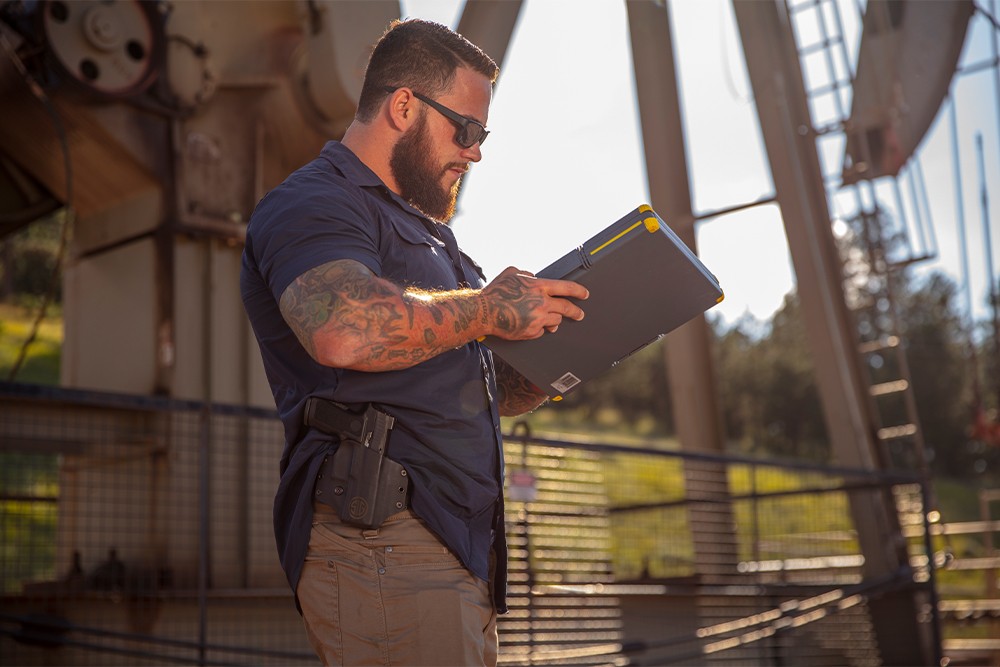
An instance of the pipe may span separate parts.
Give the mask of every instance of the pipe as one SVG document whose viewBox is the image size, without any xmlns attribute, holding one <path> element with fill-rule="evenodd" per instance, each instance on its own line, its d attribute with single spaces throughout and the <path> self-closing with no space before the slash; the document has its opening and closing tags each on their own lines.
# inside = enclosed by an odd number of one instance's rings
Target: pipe
<svg viewBox="0 0 1000 667">
<path fill-rule="evenodd" d="M 995 356 L 995 361 L 1000 369 L 1000 299 L 997 290 L 997 277 L 995 273 L 992 256 L 993 252 L 990 226 L 989 203 L 984 160 L 983 141 L 982 134 L 977 132 L 976 137 L 981 193 L 982 217 L 984 233 L 984 248 L 987 276 L 987 285 L 989 298 L 992 308 L 992 322 L 994 333 L 993 339 Z M 997 383 L 996 388 L 997 401 L 1000 405 L 1000 376 L 995 378 Z"/>
</svg>

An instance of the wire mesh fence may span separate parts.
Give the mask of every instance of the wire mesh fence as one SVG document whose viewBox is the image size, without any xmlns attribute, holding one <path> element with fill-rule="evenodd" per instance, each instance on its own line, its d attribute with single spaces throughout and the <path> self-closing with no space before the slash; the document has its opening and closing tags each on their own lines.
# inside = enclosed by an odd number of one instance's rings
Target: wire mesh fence
<svg viewBox="0 0 1000 667">
<path fill-rule="evenodd" d="M 921 485 L 915 480 L 882 477 L 873 473 L 599 444 L 540 439 L 517 427 L 506 443 L 511 612 L 500 620 L 502 664 L 796 664 L 881 665 L 871 602 L 885 596 L 932 596 L 932 561 L 918 538 L 908 544 L 917 567 L 872 578 L 855 531 L 858 493 L 888 498 L 910 518 L 921 517 Z M 316 664 L 276 557 L 270 509 L 284 433 L 272 411 L 22 385 L 0 385 L 0 587 L 0 664 Z"/>
</svg>

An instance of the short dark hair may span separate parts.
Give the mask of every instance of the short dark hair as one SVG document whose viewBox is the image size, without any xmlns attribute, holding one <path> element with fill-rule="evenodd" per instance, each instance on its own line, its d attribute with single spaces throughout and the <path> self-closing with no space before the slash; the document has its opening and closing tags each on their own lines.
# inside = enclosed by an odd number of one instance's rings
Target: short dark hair
<svg viewBox="0 0 1000 667">
<path fill-rule="evenodd" d="M 465 66 L 495 82 L 499 73 L 499 67 L 485 52 L 461 35 L 441 24 L 420 19 L 393 20 L 375 45 L 367 66 L 356 117 L 359 122 L 370 122 L 375 116 L 389 88 L 404 86 L 431 97 L 441 94 L 451 87 L 458 67 Z"/>
</svg>

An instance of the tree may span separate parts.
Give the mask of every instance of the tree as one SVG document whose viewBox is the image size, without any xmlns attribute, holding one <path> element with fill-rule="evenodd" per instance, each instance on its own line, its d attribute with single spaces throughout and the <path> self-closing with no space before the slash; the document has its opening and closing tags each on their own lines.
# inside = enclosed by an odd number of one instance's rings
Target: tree
<svg viewBox="0 0 1000 667">
<path fill-rule="evenodd" d="M 968 335 L 963 326 L 956 304 L 957 287 L 944 274 L 934 273 L 920 284 L 905 291 L 899 301 L 901 318 L 917 407 L 926 442 L 934 452 L 933 469 L 940 474 L 966 476 L 982 467 L 992 455 L 970 441 L 968 436 L 972 421 L 972 369 L 968 355 Z"/>
<path fill-rule="evenodd" d="M 657 341 L 622 361 L 613 369 L 584 384 L 564 399 L 561 409 L 578 410 L 584 422 L 596 422 L 605 414 L 617 414 L 622 432 L 635 432 L 639 423 L 653 424 L 652 431 L 661 434 L 673 433 L 673 425 L 669 386 L 667 380 L 662 341 Z"/>
<path fill-rule="evenodd" d="M 797 294 L 789 294 L 763 334 L 754 335 L 757 322 L 745 320 L 729 331 L 719 333 L 716 348 L 716 361 L 719 377 L 720 397 L 727 434 L 734 448 L 743 453 L 827 461 L 829 451 L 812 362 L 802 323 Z"/>
<path fill-rule="evenodd" d="M 63 213 L 40 220 L 0 240 L 0 301 L 39 299 L 53 289 L 53 303 L 61 302 L 61 287 L 57 264 Z"/>
</svg>

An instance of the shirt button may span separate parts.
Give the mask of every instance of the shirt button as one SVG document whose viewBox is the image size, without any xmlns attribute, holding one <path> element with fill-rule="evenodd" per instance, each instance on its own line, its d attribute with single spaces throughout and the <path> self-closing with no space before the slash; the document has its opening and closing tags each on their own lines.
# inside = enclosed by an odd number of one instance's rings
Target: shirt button
<svg viewBox="0 0 1000 667">
<path fill-rule="evenodd" d="M 378 570 L 378 573 L 381 575 L 385 574 L 386 570 L 385 568 L 381 568 L 381 566 Z"/>
<path fill-rule="evenodd" d="M 393 547 L 391 546 L 387 546 L 385 549 L 386 552 L 391 552 L 393 551 Z"/>
</svg>

